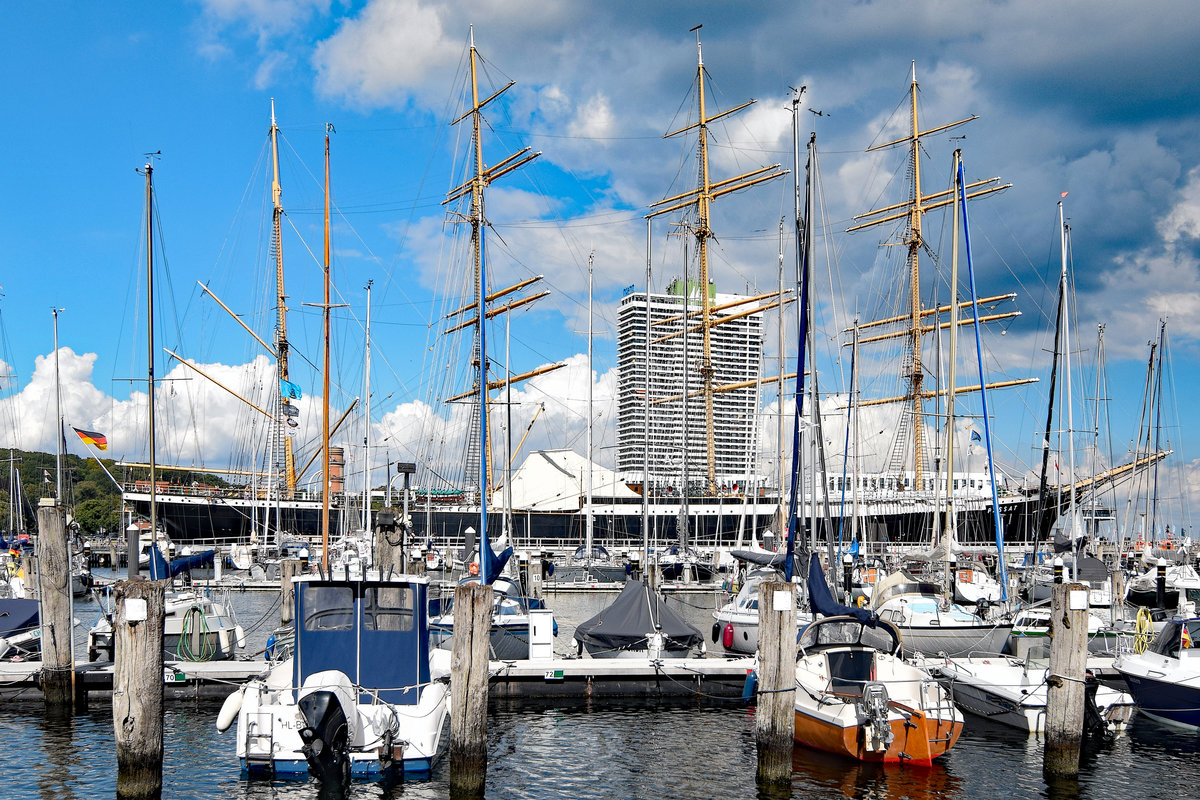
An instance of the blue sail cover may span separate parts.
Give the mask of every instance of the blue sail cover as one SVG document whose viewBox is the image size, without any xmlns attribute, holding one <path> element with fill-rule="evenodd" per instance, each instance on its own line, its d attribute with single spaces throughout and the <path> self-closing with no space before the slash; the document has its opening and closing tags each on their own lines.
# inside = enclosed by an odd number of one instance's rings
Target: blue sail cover
<svg viewBox="0 0 1200 800">
<path fill-rule="evenodd" d="M 157 546 L 151 546 L 149 567 L 151 580 L 157 580 L 171 578 L 194 568 L 212 565 L 216 550 L 208 550 L 194 555 L 175 558 L 168 564 Z"/>
<path fill-rule="evenodd" d="M 828 617 L 835 616 L 850 616 L 862 623 L 874 628 L 879 620 L 869 609 L 852 607 L 836 602 L 826 582 L 818 554 L 814 552 L 810 556 L 808 580 L 808 589 L 812 613 Z"/>
</svg>

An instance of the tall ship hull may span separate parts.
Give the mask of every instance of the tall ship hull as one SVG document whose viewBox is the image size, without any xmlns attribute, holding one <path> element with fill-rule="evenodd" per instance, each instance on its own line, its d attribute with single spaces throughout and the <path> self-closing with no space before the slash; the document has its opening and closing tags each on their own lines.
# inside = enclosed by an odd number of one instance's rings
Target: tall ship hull
<svg viewBox="0 0 1200 800">
<path fill-rule="evenodd" d="M 322 503 L 319 497 L 288 499 L 256 497 L 248 492 L 227 490 L 219 494 L 191 493 L 181 486 L 156 494 L 158 520 L 175 544 L 229 544 L 268 543 L 277 539 L 320 536 Z M 654 501 L 649 505 L 650 541 L 665 543 L 679 541 L 682 533 L 692 546 L 727 548 L 774 531 L 778 500 L 765 496 L 749 503 L 736 497 L 703 497 L 680 501 Z M 856 528 L 861 541 L 904 544 L 925 542 L 939 512 L 933 499 L 913 494 L 860 501 Z M 516 507 L 512 513 L 512 531 L 518 544 L 548 547 L 569 547 L 582 542 L 586 534 L 586 510 L 582 499 L 575 508 L 547 510 Z M 409 504 L 414 543 L 430 541 L 436 546 L 469 539 L 468 529 L 478 529 L 480 517 L 478 504 L 425 503 L 419 496 Z M 595 497 L 592 508 L 595 541 L 603 543 L 642 542 L 642 516 L 641 499 L 608 502 Z M 1055 513 L 1053 506 L 1041 509 L 1036 497 L 1012 496 L 999 500 L 1006 543 L 1031 543 L 1038 538 L 1039 523 L 1047 531 Z M 994 523 L 989 499 L 981 498 L 960 503 L 959 541 L 964 544 L 995 544 Z M 124 491 L 124 506 L 136 516 L 148 516 L 149 492 Z M 835 511 L 831 511 L 833 539 L 851 540 L 851 518 Z M 330 505 L 330 530 L 341 531 L 347 505 L 341 495 Z M 503 518 L 497 513 L 489 518 L 489 534 L 494 537 L 502 532 Z M 357 523 L 358 507 L 348 517 Z M 818 541 L 827 538 L 819 526 Z M 681 519 L 687 519 L 686 532 L 682 531 Z"/>
</svg>

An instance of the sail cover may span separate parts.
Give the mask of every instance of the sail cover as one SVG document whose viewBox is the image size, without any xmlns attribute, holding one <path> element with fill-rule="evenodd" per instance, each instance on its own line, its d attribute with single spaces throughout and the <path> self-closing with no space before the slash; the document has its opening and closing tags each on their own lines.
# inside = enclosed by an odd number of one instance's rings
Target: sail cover
<svg viewBox="0 0 1200 800">
<path fill-rule="evenodd" d="M 645 648 L 648 633 L 661 632 L 667 639 L 667 649 L 682 649 L 700 645 L 704 636 L 693 626 L 685 621 L 667 606 L 664 601 L 641 582 L 630 579 L 612 604 L 577 627 L 573 638 L 589 648 L 614 650 Z"/>
<path fill-rule="evenodd" d="M 168 565 L 158 546 L 150 546 L 150 576 L 152 580 L 158 580 L 172 578 L 191 569 L 211 565 L 215 555 L 215 550 L 209 550 L 193 555 L 174 558 Z"/>
<path fill-rule="evenodd" d="M 877 619 L 873 613 L 864 608 L 857 608 L 838 603 L 834 598 L 826 582 L 821 566 L 819 555 L 814 552 L 810 557 L 808 580 L 808 587 L 811 609 L 814 614 L 818 614 L 828 617 L 845 615 L 850 616 L 862 623 L 872 627 L 876 625 Z"/>
</svg>

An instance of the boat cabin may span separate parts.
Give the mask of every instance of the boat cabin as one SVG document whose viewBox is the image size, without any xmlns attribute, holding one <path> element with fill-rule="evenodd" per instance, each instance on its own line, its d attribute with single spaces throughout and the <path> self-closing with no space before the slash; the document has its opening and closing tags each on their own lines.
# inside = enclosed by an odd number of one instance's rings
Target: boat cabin
<svg viewBox="0 0 1200 800">
<path fill-rule="evenodd" d="M 1200 658 L 1200 618 L 1183 619 L 1176 618 L 1166 622 L 1156 638 L 1148 647 L 1148 651 L 1171 658 L 1178 659 L 1184 657 L 1184 653 Z"/>
<path fill-rule="evenodd" d="M 308 676 L 327 670 L 341 670 L 356 686 L 370 688 L 370 692 L 360 689 L 360 702 L 371 702 L 376 695 L 381 701 L 401 705 L 416 705 L 421 693 L 410 689 L 430 682 L 428 621 L 426 613 L 428 578 L 398 575 L 385 579 L 370 571 L 365 578 L 323 579 L 313 576 L 301 576 L 295 580 L 296 629 L 293 685 L 301 687 Z"/>
</svg>

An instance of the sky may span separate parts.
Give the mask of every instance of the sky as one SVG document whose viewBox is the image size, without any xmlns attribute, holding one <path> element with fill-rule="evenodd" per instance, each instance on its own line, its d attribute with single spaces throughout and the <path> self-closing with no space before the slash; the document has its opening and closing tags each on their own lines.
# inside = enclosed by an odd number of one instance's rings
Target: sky
<svg viewBox="0 0 1200 800">
<path fill-rule="evenodd" d="M 267 342 L 273 327 L 268 130 L 273 99 L 281 140 L 285 261 L 294 380 L 304 389 L 296 448 L 311 453 L 319 422 L 321 335 L 321 300 L 323 139 L 331 123 L 333 403 L 339 413 L 364 395 L 366 285 L 371 281 L 371 415 L 376 484 L 386 460 L 416 458 L 463 441 L 463 423 L 437 405 L 465 375 L 436 336 L 466 294 L 463 233 L 441 202 L 466 174 L 469 130 L 449 123 L 463 111 L 464 64 L 473 25 L 483 96 L 516 82 L 486 109 L 485 160 L 493 164 L 526 146 L 542 155 L 496 182 L 488 196 L 490 282 L 497 287 L 539 274 L 550 295 L 509 316 L 512 371 L 567 363 L 515 392 L 512 433 L 525 447 L 585 447 L 590 383 L 596 460 L 615 462 L 615 306 L 628 286 L 645 286 L 648 205 L 695 186 L 696 138 L 663 136 L 694 122 L 698 39 L 702 47 L 709 114 L 758 101 L 712 127 L 711 169 L 719 180 L 775 163 L 793 168 L 791 98 L 801 86 L 800 139 L 817 134 L 820 203 L 817 253 L 819 368 L 831 423 L 825 437 L 841 449 L 848 362 L 843 330 L 853 318 L 892 313 L 900 293 L 893 229 L 847 234 L 853 216 L 903 199 L 906 154 L 866 149 L 904 134 L 910 80 L 915 71 L 923 129 L 978 115 L 977 121 L 924 139 L 922 174 L 926 193 L 947 188 L 953 149 L 960 147 L 969 179 L 997 177 L 1012 188 L 970 204 L 974 266 L 981 296 L 1014 292 L 1019 316 L 989 328 L 987 379 L 1041 378 L 1032 388 L 993 393 L 991 410 L 998 457 L 1015 476 L 1037 459 L 1043 432 L 1059 264 L 1058 200 L 1071 226 L 1072 382 L 1078 460 L 1120 461 L 1139 429 L 1149 345 L 1165 319 L 1167 343 L 1159 445 L 1174 451 L 1161 476 L 1179 499 L 1200 493 L 1194 396 L 1200 364 L 1200 63 L 1193 57 L 1200 24 L 1188 3 L 1148 0 L 1137 7 L 1079 2 L 650 3 L 196 0 L 178 3 L 9 3 L 0 35 L 7 145 L 0 161 L 0 374 L 0 444 L 53 451 L 55 357 L 51 308 L 57 308 L 62 413 L 69 425 L 106 434 L 112 458 L 146 458 L 145 183 L 138 171 L 152 154 L 156 206 L 155 349 L 161 460 L 216 467 L 262 457 L 261 415 L 165 352 L 169 349 L 241 395 L 261 394 L 274 383 L 270 357 L 198 284 L 203 283 Z M 771 292 L 777 284 L 780 219 L 791 264 L 792 176 L 718 199 L 710 270 L 720 292 Z M 655 289 L 681 273 L 690 256 L 667 219 L 650 233 Z M 948 241 L 948 218 L 928 215 L 925 295 L 932 299 L 935 256 Z M 878 460 L 893 424 L 879 415 L 865 421 Z M 588 258 L 593 264 L 593 371 L 587 372 Z M 349 421 L 336 437 L 353 452 L 365 435 Z M 1104 325 L 1104 380 L 1096 390 L 1097 326 Z M 491 327 L 492 356 L 503 364 L 504 323 Z M 866 364 L 895 361 L 895 350 L 861 354 Z M 767 464 L 779 447 L 769 429 L 761 443 Z M 778 402 L 767 390 L 763 412 L 772 419 Z M 890 392 L 882 378 L 862 391 Z"/>
</svg>

